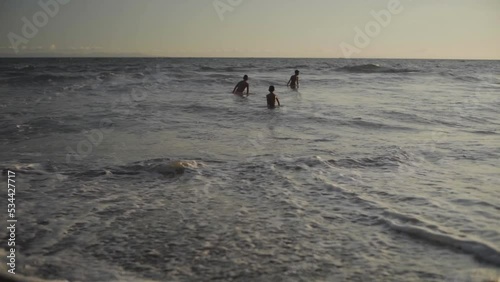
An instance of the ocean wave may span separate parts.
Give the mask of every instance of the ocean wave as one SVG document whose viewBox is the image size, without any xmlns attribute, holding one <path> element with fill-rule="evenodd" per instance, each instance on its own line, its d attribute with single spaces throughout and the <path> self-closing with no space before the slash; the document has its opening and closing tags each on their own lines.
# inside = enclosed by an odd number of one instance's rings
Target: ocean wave
<svg viewBox="0 0 500 282">
<path fill-rule="evenodd" d="M 129 165 L 121 166 L 120 169 L 126 171 L 142 171 L 147 172 L 158 173 L 165 176 L 175 176 L 184 174 L 188 170 L 192 170 L 200 168 L 205 165 L 201 162 L 193 160 L 174 160 L 168 159 L 161 158 L 157 159 L 136 162 Z"/>
<path fill-rule="evenodd" d="M 138 73 L 133 73 L 131 74 L 132 78 L 137 79 L 143 79 L 145 78 L 145 74 L 141 72 L 136 72 Z"/>
<path fill-rule="evenodd" d="M 486 201 L 474 199 L 454 199 L 452 202 L 459 204 L 463 206 L 474 206 L 483 207 L 481 208 L 487 207 L 495 209 L 500 211 L 500 206 L 498 206 L 492 203 Z"/>
<path fill-rule="evenodd" d="M 3 136 L 11 136 L 19 131 L 20 126 L 15 124 L 16 123 L 8 122 L 10 123 L 4 122 L 6 123 L 0 123 L 0 135 Z"/>
<path fill-rule="evenodd" d="M 102 72 L 98 74 L 97 77 L 98 80 L 109 80 L 116 76 L 116 74 L 112 72 Z"/>
<path fill-rule="evenodd" d="M 35 82 L 57 81 L 61 81 L 77 79 L 82 79 L 86 77 L 80 76 L 63 75 L 47 74 L 41 74 L 43 75 L 38 75 L 31 78 L 29 79 Z"/>
<path fill-rule="evenodd" d="M 323 66 L 311 65 L 289 65 L 281 66 L 277 65 L 279 66 L 266 67 L 260 68 L 264 71 L 274 71 L 287 72 L 284 74 L 291 76 L 295 70 L 301 70 L 307 69 L 307 72 L 322 70 L 326 69 L 327 68 Z"/>
<path fill-rule="evenodd" d="M 300 65 L 288 65 L 281 67 L 284 69 L 289 69 L 293 71 L 299 69 L 297 70 L 309 68 L 311 67 L 308 65 L 302 64 L 298 64 Z"/>
<path fill-rule="evenodd" d="M 212 67 L 206 66 L 200 66 L 199 69 L 201 71 L 212 71 L 217 69 Z"/>
<path fill-rule="evenodd" d="M 26 65 L 22 66 L 15 66 L 14 69 L 21 71 L 31 71 L 35 70 L 35 66 L 31 65 Z"/>
<path fill-rule="evenodd" d="M 231 66 L 225 67 L 216 67 L 202 66 L 193 70 L 196 72 L 204 73 L 209 72 L 216 72 L 231 73 L 233 76 L 235 72 L 242 72 L 241 76 L 243 76 L 243 73 L 250 71 L 254 68 L 248 67 L 229 67 Z"/>
<path fill-rule="evenodd" d="M 6 72 L 2 73 L 2 76 L 5 77 L 15 77 L 28 76 L 29 74 L 28 72 L 16 71 L 8 71 L 10 72 Z"/>
<path fill-rule="evenodd" d="M 382 129 L 401 130 L 415 130 L 412 128 L 402 126 L 390 125 L 382 123 L 367 121 L 359 119 L 360 120 L 354 120 L 346 123 L 349 125 L 359 126 L 360 127 L 374 129 Z"/>
<path fill-rule="evenodd" d="M 468 131 L 471 133 L 483 135 L 499 135 L 500 133 L 495 131 L 482 130 L 479 130 L 475 131 Z"/>
<path fill-rule="evenodd" d="M 39 137 L 57 133 L 76 133 L 81 132 L 81 127 L 75 125 L 75 123 L 71 122 L 71 117 L 63 117 L 59 118 L 47 117 L 31 117 L 25 116 L 22 121 L 11 117 L 9 118 L 8 122 L 0 123 L 0 134 L 11 137 L 15 139 L 21 138 L 22 139 Z"/>
<path fill-rule="evenodd" d="M 327 190 L 339 192 L 357 202 L 363 204 L 364 208 L 374 211 L 378 210 L 380 214 L 376 216 L 379 224 L 388 226 L 391 230 L 403 233 L 416 238 L 448 248 L 455 249 L 474 256 L 477 260 L 498 266 L 500 266 L 500 249 L 489 243 L 457 232 L 453 230 L 446 230 L 436 223 L 428 222 L 416 216 L 412 216 L 397 212 L 386 206 L 382 203 L 368 196 L 340 186 L 325 182 Z"/>
<path fill-rule="evenodd" d="M 74 75 L 66 74 L 68 75 L 54 74 L 48 74 L 28 75 L 20 73 L 9 73 L 12 77 L 4 79 L 5 80 L 0 81 L 5 84 L 10 84 L 19 85 L 17 84 L 26 85 L 37 84 L 37 85 L 49 83 L 60 82 L 70 82 L 87 79 L 89 77 L 82 75 Z"/>
<path fill-rule="evenodd" d="M 385 110 L 383 111 L 382 111 L 380 116 L 383 118 L 389 118 L 393 120 L 406 121 L 412 123 L 428 124 L 432 124 L 432 122 L 425 118 L 413 113 L 404 112 L 396 110 Z"/>
<path fill-rule="evenodd" d="M 47 175 L 56 172 L 57 168 L 51 163 L 43 163 L 45 164 L 39 163 L 6 163 L 0 164 L 0 168 L 2 171 L 2 175 L 6 175 L 9 170 L 17 173 L 29 175 Z"/>
<path fill-rule="evenodd" d="M 195 103 L 197 104 L 192 103 L 194 104 L 187 104 L 179 106 L 185 113 L 221 113 L 222 110 L 226 110 L 222 107 L 218 106 L 213 106 L 205 104 L 201 104 Z M 233 97 L 235 96 L 229 94 L 231 90 L 228 90 L 226 95 Z M 227 114 L 230 115 L 233 113 L 229 111 L 228 110 Z"/>
<path fill-rule="evenodd" d="M 46 176 L 53 175 L 59 178 L 62 176 L 66 177 L 87 178 L 94 178 L 104 176 L 133 176 L 145 173 L 157 174 L 169 178 L 173 178 L 181 176 L 190 171 L 194 171 L 205 166 L 204 162 L 193 160 L 173 160 L 166 158 L 155 159 L 136 162 L 121 166 L 104 167 L 93 169 L 86 169 L 82 167 L 74 165 L 71 167 L 56 166 L 49 162 L 45 163 L 22 163 L 0 164 L 0 169 L 5 176 L 9 170 L 20 174 L 31 175 L 41 175 Z"/>
<path fill-rule="evenodd" d="M 409 73 L 420 72 L 419 70 L 411 69 L 403 68 L 405 69 L 399 69 L 387 67 L 382 67 L 376 64 L 364 64 L 362 65 L 347 66 L 343 67 L 337 68 L 337 71 L 340 71 L 354 73 Z"/>
<path fill-rule="evenodd" d="M 414 160 L 407 152 L 401 151 L 402 152 L 390 153 L 387 155 L 371 157 L 356 159 L 352 158 L 348 158 L 336 160 L 329 160 L 328 162 L 333 165 L 338 167 L 349 168 L 355 168 L 378 167 L 386 167 L 403 165 L 407 165 L 411 164 Z"/>
<path fill-rule="evenodd" d="M 464 234 L 462 239 L 450 234 L 445 234 L 441 232 L 432 231 L 426 228 L 405 224 L 399 224 L 387 218 L 381 218 L 381 221 L 393 230 L 430 242 L 439 244 L 439 245 L 459 250 L 472 255 L 481 261 L 498 266 L 500 266 L 500 250 L 488 243 L 468 238 Z"/>
<path fill-rule="evenodd" d="M 157 159 L 135 162 L 127 165 L 115 167 L 106 167 L 98 169 L 93 169 L 74 174 L 78 177 L 87 177 L 116 176 L 133 176 L 148 173 L 158 174 L 164 177 L 171 178 L 182 176 L 188 171 L 192 171 L 204 166 L 202 162 L 191 160 L 174 160 L 159 158 L 161 159 Z"/>
<path fill-rule="evenodd" d="M 213 73 L 215 74 L 210 74 L 203 76 L 208 78 L 223 79 L 230 79 L 235 80 L 235 79 L 234 75 L 223 74 L 217 73 Z M 202 82 L 213 82 L 212 80 L 204 79 L 206 80 L 202 80 Z"/>
<path fill-rule="evenodd" d="M 355 168 L 392 167 L 390 166 L 411 165 L 415 160 L 410 154 L 402 150 L 400 150 L 393 152 L 388 152 L 387 155 L 378 156 L 362 158 L 345 158 L 336 160 L 334 159 L 325 160 L 318 156 L 305 157 L 280 160 L 274 164 L 282 166 L 286 168 L 295 170 L 307 167 L 323 166 L 327 168 L 330 167 Z"/>
<path fill-rule="evenodd" d="M 440 75 L 444 77 L 451 78 L 454 80 L 460 81 L 463 82 L 481 82 L 482 80 L 480 78 L 468 75 L 461 75 L 449 72 L 441 72 Z"/>
<path fill-rule="evenodd" d="M 314 112 L 314 116 L 307 117 L 307 119 L 312 121 L 316 123 L 328 123 L 329 125 L 342 126 L 353 127 L 357 127 L 364 130 L 366 129 L 383 130 L 392 130 L 413 131 L 417 129 L 411 127 L 392 124 L 389 124 L 382 122 L 364 120 L 361 118 L 356 118 L 349 120 L 341 119 L 337 119 L 329 114 L 318 112 Z"/>
</svg>

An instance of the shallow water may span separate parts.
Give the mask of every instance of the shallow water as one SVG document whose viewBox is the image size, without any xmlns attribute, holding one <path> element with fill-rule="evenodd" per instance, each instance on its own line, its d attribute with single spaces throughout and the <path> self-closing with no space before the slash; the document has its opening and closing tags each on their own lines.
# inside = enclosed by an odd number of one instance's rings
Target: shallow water
<svg viewBox="0 0 500 282">
<path fill-rule="evenodd" d="M 500 62 L 494 61 L 266 59 L 1 59 L 0 168 L 17 171 L 19 273 L 31 277 L 85 281 L 206 281 L 210 280 L 267 281 L 496 281 L 500 274 Z M 229 93 L 244 74 L 249 74 L 252 95 L 244 100 Z M 284 106 L 274 111 L 266 109 L 265 91 L 272 83 Z M 296 68 L 300 69 L 302 86 L 298 92 L 287 90 L 286 83 Z M 6 215 L 2 213 L 0 223 L 5 225 Z"/>
</svg>

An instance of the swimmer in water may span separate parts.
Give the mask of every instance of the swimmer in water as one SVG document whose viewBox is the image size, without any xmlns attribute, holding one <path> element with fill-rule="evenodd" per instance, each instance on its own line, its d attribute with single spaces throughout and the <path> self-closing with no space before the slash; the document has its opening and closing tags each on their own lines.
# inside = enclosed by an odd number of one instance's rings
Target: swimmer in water
<svg viewBox="0 0 500 282">
<path fill-rule="evenodd" d="M 291 76 L 291 77 L 288 83 L 287 82 L 287 86 L 291 87 L 293 89 L 298 89 L 299 87 L 299 74 L 300 74 L 299 70 L 296 70 L 295 73 L 295 75 Z"/>
<path fill-rule="evenodd" d="M 246 74 L 243 78 L 243 81 L 239 82 L 234 88 L 232 93 L 234 94 L 243 96 L 245 90 L 246 88 L 246 94 L 248 97 L 249 93 L 249 83 L 247 82 L 249 78 L 248 77 Z"/>
<path fill-rule="evenodd" d="M 277 95 L 275 93 L 274 95 L 275 87 L 270 85 L 269 90 L 270 93 L 266 96 L 267 100 L 267 104 L 269 109 L 273 109 L 277 107 L 276 106 L 275 103 L 277 102 L 279 107 L 280 106 L 281 106 Z"/>
</svg>

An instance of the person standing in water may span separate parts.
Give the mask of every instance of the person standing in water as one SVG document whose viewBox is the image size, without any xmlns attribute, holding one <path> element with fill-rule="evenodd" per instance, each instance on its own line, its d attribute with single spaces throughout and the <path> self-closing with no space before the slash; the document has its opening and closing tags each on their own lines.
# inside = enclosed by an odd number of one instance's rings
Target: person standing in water
<svg viewBox="0 0 500 282">
<path fill-rule="evenodd" d="M 248 77 L 247 75 L 244 75 L 243 80 L 236 85 L 232 93 L 238 95 L 243 95 L 246 88 L 246 94 L 248 97 L 249 93 L 249 83 L 247 82 L 249 78 Z"/>
<path fill-rule="evenodd" d="M 275 87 L 270 85 L 269 90 L 270 93 L 266 96 L 267 100 L 267 104 L 269 109 L 273 109 L 277 107 L 276 106 L 275 103 L 277 102 L 279 107 L 280 106 L 281 106 L 277 95 L 275 93 L 274 95 Z"/>
<path fill-rule="evenodd" d="M 291 77 L 288 83 L 287 82 L 287 86 L 289 86 L 293 89 L 298 89 L 299 87 L 299 74 L 300 74 L 299 70 L 295 70 L 295 75 L 291 76 Z"/>
</svg>

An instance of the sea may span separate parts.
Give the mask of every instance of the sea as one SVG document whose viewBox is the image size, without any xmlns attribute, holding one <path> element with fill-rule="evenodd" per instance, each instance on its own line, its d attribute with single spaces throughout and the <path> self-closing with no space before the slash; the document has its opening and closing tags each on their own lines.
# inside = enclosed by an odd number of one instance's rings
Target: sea
<svg viewBox="0 0 500 282">
<path fill-rule="evenodd" d="M 0 60 L 0 161 L 2 187 L 0 220 L 1 236 L 1 269 L 5 276 L 30 281 L 143 281 L 461 281 L 500 282 L 500 61 L 371 59 L 191 58 L 6 58 Z M 15 174 L 15 276 L 6 272 L 9 267 L 7 192 L 9 171 Z M 250 95 L 246 98 L 230 93 L 244 75 L 249 75 Z M 265 95 L 273 84 L 282 106 L 273 110 L 267 108 Z M 300 71 L 300 88 L 294 91 L 285 86 L 296 69 Z"/>
</svg>

